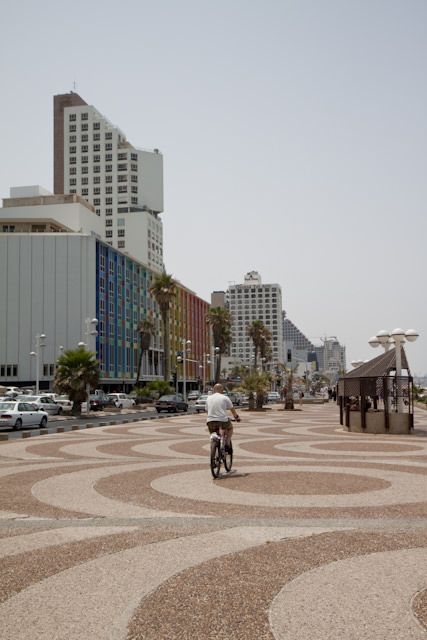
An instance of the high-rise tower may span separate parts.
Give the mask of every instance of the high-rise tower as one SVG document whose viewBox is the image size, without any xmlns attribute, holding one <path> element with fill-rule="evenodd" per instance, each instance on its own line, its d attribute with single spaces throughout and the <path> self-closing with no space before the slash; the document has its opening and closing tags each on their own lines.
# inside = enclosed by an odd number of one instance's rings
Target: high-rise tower
<svg viewBox="0 0 427 640">
<path fill-rule="evenodd" d="M 96 214 L 101 217 L 103 232 L 100 239 L 141 261 L 157 271 L 163 271 L 163 229 L 159 215 L 163 210 L 163 157 L 157 148 L 151 151 L 137 148 L 127 141 L 124 133 L 107 119 L 94 107 L 86 103 L 77 93 L 54 95 L 54 194 L 75 193 L 82 196 L 95 207 Z"/>
</svg>

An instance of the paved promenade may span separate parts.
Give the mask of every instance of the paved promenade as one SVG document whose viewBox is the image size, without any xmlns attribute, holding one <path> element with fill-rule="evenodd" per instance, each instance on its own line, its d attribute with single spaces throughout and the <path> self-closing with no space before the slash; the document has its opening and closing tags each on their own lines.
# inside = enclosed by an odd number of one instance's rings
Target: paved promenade
<svg viewBox="0 0 427 640">
<path fill-rule="evenodd" d="M 277 404 L 260 413 L 239 412 L 243 421 L 235 426 L 233 471 L 214 480 L 209 469 L 209 441 L 204 415 L 182 415 L 120 424 L 0 442 L 0 507 L 1 565 L 0 640 L 300 640 L 386 640 L 427 639 L 427 411 L 415 410 L 415 432 L 409 436 L 346 434 L 340 428 L 336 404 L 304 405 L 301 411 L 286 412 Z"/>
</svg>

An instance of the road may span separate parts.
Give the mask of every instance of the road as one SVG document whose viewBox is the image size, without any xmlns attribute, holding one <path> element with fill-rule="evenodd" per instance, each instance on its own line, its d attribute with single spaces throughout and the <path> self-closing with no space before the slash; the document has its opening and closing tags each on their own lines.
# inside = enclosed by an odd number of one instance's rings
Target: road
<svg viewBox="0 0 427 640">
<path fill-rule="evenodd" d="M 78 425 L 80 429 L 85 429 L 87 424 L 91 423 L 94 427 L 100 425 L 100 423 L 108 424 L 114 421 L 118 423 L 122 423 L 126 420 L 130 422 L 142 420 L 159 419 L 172 416 L 177 414 L 162 412 L 159 415 L 154 408 L 141 409 L 122 409 L 119 411 L 92 411 L 89 415 L 83 414 L 79 417 L 69 415 L 53 416 L 49 416 L 47 428 L 48 433 L 56 433 L 58 427 L 62 427 L 65 432 L 73 430 L 73 425 Z M 37 427 L 29 427 L 28 429 L 16 431 L 9 427 L 0 428 L 0 434 L 8 434 L 8 440 L 22 439 L 24 431 L 30 432 L 31 437 L 40 435 L 40 429 Z M 188 414 L 192 414 L 197 413 L 193 406 L 189 405 Z"/>
</svg>

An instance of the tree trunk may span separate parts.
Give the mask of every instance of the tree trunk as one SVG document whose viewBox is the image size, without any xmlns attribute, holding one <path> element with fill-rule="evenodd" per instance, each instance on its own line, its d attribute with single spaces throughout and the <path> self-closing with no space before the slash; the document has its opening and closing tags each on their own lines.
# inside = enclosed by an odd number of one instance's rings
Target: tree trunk
<svg viewBox="0 0 427 640">
<path fill-rule="evenodd" d="M 163 361 L 164 381 L 169 382 L 170 375 L 169 368 L 169 340 L 168 313 L 162 313 L 163 329 Z"/>
</svg>

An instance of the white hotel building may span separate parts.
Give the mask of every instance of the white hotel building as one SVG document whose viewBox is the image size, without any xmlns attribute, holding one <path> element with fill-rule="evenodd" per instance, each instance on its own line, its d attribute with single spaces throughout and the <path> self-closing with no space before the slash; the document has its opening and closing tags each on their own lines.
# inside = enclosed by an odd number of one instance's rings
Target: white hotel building
<svg viewBox="0 0 427 640">
<path fill-rule="evenodd" d="M 273 362 L 284 362 L 283 345 L 282 314 L 282 298 L 281 287 L 277 284 L 262 284 L 259 273 L 252 271 L 245 275 L 243 284 L 235 284 L 230 286 L 227 292 L 227 304 L 233 318 L 232 333 L 232 343 L 230 349 L 231 360 L 235 363 L 253 364 L 254 354 L 253 342 L 248 335 L 246 329 L 254 320 L 261 320 L 273 335 L 271 343 Z"/>
<path fill-rule="evenodd" d="M 107 119 L 94 107 L 86 103 L 78 94 L 72 92 L 54 96 L 54 194 L 78 194 L 94 206 L 95 212 L 101 219 L 101 239 L 111 246 L 144 263 L 156 271 L 163 272 L 163 229 L 159 215 L 163 210 L 163 157 L 157 148 L 151 151 L 137 148 L 128 142 L 124 133 Z"/>
</svg>

